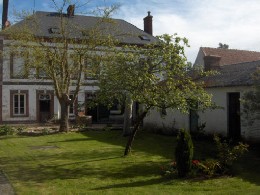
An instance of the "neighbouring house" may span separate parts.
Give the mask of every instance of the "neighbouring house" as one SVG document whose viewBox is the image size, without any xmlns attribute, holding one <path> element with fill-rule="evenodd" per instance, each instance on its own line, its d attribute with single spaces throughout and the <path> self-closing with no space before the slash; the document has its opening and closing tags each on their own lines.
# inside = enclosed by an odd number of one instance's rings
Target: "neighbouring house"
<svg viewBox="0 0 260 195">
<path fill-rule="evenodd" d="M 12 40 L 3 34 L 0 34 L 0 48 L 2 55 L 0 62 L 0 124 L 13 123 L 25 123 L 44 122 L 54 117 L 60 118 L 60 106 L 56 96 L 55 95 L 52 81 L 47 78 L 44 78 L 44 73 L 39 72 L 36 74 L 35 70 L 29 70 L 29 75 L 26 77 L 20 77 L 19 74 L 25 65 L 25 60 L 15 56 L 12 53 L 8 54 L 8 45 Z M 158 40 L 152 35 L 152 17 L 148 11 L 148 15 L 144 19 L 144 30 L 139 29 L 132 24 L 120 19 L 111 19 L 111 22 L 105 25 L 112 25 L 109 32 L 108 31 L 104 32 L 112 35 L 121 34 L 118 38 L 119 44 L 128 44 L 141 46 L 145 44 L 153 43 Z M 37 31 L 35 31 L 35 36 L 47 40 L 51 43 L 53 38 L 59 34 L 59 30 L 58 26 L 60 17 L 60 13 L 37 11 L 31 16 L 37 20 L 38 26 Z M 72 11 L 68 8 L 68 13 L 64 13 L 62 17 L 67 17 L 67 19 L 72 25 L 67 27 L 70 28 L 70 36 L 73 38 L 85 38 L 88 36 L 73 26 L 81 26 L 90 29 L 95 26 L 98 22 L 103 21 L 98 17 L 80 15 L 74 15 L 74 10 Z M 71 118 L 76 117 L 78 104 L 86 103 L 93 98 L 93 94 L 98 90 L 95 79 L 86 77 L 84 83 L 80 88 L 80 91 L 74 105 L 71 105 L 69 112 Z M 91 115 L 94 122 L 99 122 L 108 121 L 111 114 L 120 113 L 116 105 L 112 112 L 105 106 L 100 105 L 91 109 L 85 110 L 85 115 Z M 25 19 L 8 28 L 18 27 L 22 29 Z M 70 91 L 74 90 L 73 85 Z"/>
<path fill-rule="evenodd" d="M 192 109 L 189 114 L 182 114 L 175 110 L 168 110 L 165 112 L 152 111 L 149 116 L 145 119 L 144 124 L 146 128 L 158 128 L 163 131 L 167 132 L 182 128 L 188 129 L 191 131 L 195 131 L 205 123 L 205 132 L 209 134 L 218 133 L 235 139 L 241 137 L 253 141 L 260 141 L 260 121 L 255 121 L 253 125 L 249 125 L 243 115 L 243 106 L 240 100 L 244 93 L 252 89 L 253 84 L 252 74 L 260 68 L 260 52 L 248 51 L 231 49 L 213 48 L 201 47 L 195 61 L 194 66 L 203 66 L 205 70 L 214 70 L 218 71 L 218 74 L 203 79 L 205 83 L 205 88 L 208 93 L 212 94 L 212 101 L 220 108 L 212 110 L 208 110 L 201 112 L 192 111 Z"/>
</svg>

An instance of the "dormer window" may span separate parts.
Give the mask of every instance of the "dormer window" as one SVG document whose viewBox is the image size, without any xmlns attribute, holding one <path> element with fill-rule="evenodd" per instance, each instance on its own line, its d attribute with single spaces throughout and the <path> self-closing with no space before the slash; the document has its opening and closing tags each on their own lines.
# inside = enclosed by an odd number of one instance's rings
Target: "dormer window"
<svg viewBox="0 0 260 195">
<path fill-rule="evenodd" d="M 150 38 L 146 35 L 140 35 L 139 37 L 141 40 L 150 41 Z"/>
<path fill-rule="evenodd" d="M 49 33 L 52 34 L 60 34 L 60 29 L 57 27 L 51 27 L 53 28 L 49 28 Z"/>
</svg>

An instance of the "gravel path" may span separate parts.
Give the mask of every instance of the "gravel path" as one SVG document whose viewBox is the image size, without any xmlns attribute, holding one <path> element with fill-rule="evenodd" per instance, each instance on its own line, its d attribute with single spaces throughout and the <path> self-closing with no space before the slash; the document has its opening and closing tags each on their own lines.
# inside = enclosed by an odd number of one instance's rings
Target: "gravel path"
<svg viewBox="0 0 260 195">
<path fill-rule="evenodd" d="M 0 195 L 14 195 L 15 193 L 13 188 L 5 175 L 1 170 L 0 173 Z"/>
</svg>

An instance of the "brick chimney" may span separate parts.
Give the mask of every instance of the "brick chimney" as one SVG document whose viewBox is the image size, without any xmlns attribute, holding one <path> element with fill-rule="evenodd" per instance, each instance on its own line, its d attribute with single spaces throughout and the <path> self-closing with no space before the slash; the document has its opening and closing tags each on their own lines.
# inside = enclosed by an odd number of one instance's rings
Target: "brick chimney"
<svg viewBox="0 0 260 195">
<path fill-rule="evenodd" d="M 144 19 L 144 31 L 149 34 L 152 35 L 153 35 L 153 31 L 152 22 L 153 24 L 152 20 L 153 16 L 149 15 L 152 13 L 149 11 L 148 12 L 148 17 L 147 15 Z"/>
<path fill-rule="evenodd" d="M 211 55 L 207 55 L 209 56 L 205 56 L 204 59 L 204 70 L 206 71 L 215 70 L 219 68 L 220 66 L 220 64 L 221 56 Z"/>
<path fill-rule="evenodd" d="M 67 13 L 68 17 L 70 17 L 74 16 L 75 6 L 76 5 L 69 5 L 67 9 Z"/>
<path fill-rule="evenodd" d="M 3 0 L 3 4 L 2 17 L 2 29 L 6 28 L 5 27 L 5 25 L 8 19 L 8 8 L 9 0 Z"/>
</svg>

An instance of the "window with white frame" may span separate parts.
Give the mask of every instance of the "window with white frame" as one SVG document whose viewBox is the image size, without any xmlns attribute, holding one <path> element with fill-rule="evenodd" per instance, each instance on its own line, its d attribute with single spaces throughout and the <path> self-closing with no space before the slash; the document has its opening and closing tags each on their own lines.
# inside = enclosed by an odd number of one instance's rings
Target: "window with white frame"
<svg viewBox="0 0 260 195">
<path fill-rule="evenodd" d="M 13 97 L 13 115 L 25 115 L 26 111 L 26 94 L 21 93 L 19 94 L 14 94 Z"/>
<path fill-rule="evenodd" d="M 28 101 L 29 94 L 28 90 L 11 90 L 10 93 L 10 116 L 13 117 L 28 117 L 29 115 L 29 99 Z"/>
</svg>

